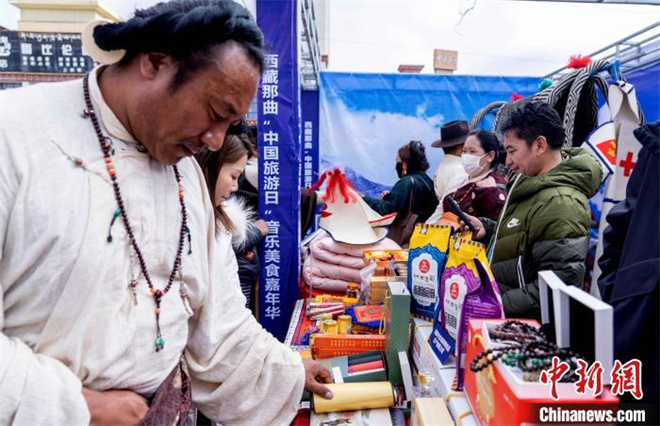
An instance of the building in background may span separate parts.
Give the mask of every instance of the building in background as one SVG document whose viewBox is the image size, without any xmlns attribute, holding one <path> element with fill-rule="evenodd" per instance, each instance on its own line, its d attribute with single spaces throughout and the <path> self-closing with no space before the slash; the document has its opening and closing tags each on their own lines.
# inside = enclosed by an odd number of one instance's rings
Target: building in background
<svg viewBox="0 0 660 426">
<path fill-rule="evenodd" d="M 20 10 L 20 19 L 18 23 L 18 31 L 25 32 L 70 33 L 80 34 L 86 23 L 93 20 L 102 19 L 118 22 L 122 19 L 108 9 L 99 4 L 97 0 L 13 0 L 9 2 Z"/>
<path fill-rule="evenodd" d="M 452 50 L 434 49 L 433 55 L 434 61 L 434 70 L 435 74 L 453 74 L 453 72 L 457 70 L 458 58 L 458 51 Z"/>
<path fill-rule="evenodd" d="M 403 73 L 420 74 L 424 67 L 424 65 L 414 65 L 400 64 L 398 68 L 398 73 Z"/>
<path fill-rule="evenodd" d="M 313 0 L 316 18 L 316 24 L 322 68 L 324 70 L 328 69 L 330 59 L 329 52 L 329 47 L 330 17 L 330 13 L 328 4 L 328 0 Z"/>
<path fill-rule="evenodd" d="M 97 19 L 104 19 L 114 22 L 120 22 L 121 18 L 106 8 L 100 5 L 97 0 L 14 0 L 10 3 L 21 11 L 18 23 L 18 31 L 0 30 L 0 89 L 20 86 L 24 84 L 59 81 L 79 78 L 93 68 L 94 64 L 91 58 L 83 54 L 80 34 L 87 22 Z"/>
</svg>

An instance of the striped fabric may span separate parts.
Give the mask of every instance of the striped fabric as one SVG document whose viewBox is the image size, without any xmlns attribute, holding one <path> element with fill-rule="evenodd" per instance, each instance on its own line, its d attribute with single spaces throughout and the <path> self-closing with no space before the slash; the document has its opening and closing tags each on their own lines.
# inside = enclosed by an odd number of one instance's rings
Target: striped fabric
<svg viewBox="0 0 660 426">
<path fill-rule="evenodd" d="M 527 98 L 536 101 L 546 102 L 555 108 L 562 118 L 562 122 L 565 132 L 564 147 L 581 146 L 588 136 L 597 126 L 598 114 L 598 99 L 597 92 L 600 91 L 607 103 L 608 97 L 608 83 L 601 73 L 610 70 L 611 64 L 603 59 L 594 61 L 586 67 L 574 70 L 564 76 L 550 87 Z M 471 120 L 470 127 L 476 129 L 488 113 L 495 113 L 494 130 L 500 138 L 499 125 L 507 115 L 512 102 L 499 101 L 490 104 L 478 111 Z M 642 123 L 645 122 L 641 107 L 638 103 L 638 108 Z M 625 81 L 622 74 L 620 80 Z"/>
<path fill-rule="evenodd" d="M 473 117 L 470 122 L 470 129 L 476 129 L 486 116 L 490 113 L 496 114 L 496 118 L 494 127 L 496 127 L 497 121 L 497 116 L 499 115 L 499 111 L 501 107 L 508 103 L 505 101 L 496 101 L 479 110 Z"/>
</svg>

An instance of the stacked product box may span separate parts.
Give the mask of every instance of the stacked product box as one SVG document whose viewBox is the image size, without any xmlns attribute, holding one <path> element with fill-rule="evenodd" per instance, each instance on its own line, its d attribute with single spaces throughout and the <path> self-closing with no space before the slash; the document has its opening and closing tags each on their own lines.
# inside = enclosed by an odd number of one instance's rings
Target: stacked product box
<svg viewBox="0 0 660 426">
<path fill-rule="evenodd" d="M 388 366 L 389 364 L 389 380 L 395 385 L 403 385 L 403 380 L 399 360 L 398 352 L 405 352 L 408 348 L 410 340 L 410 311 L 411 297 L 405 283 L 399 282 L 389 282 L 385 305 L 384 324 L 385 344 Z"/>
<path fill-rule="evenodd" d="M 418 318 L 413 318 L 413 337 L 411 345 L 411 353 L 417 372 L 425 372 L 432 375 L 435 379 L 431 384 L 431 392 L 436 396 L 444 398 L 452 418 L 463 426 L 476 425 L 477 421 L 473 414 L 465 392 L 456 392 L 452 390 L 452 385 L 456 374 L 455 363 L 453 356 L 448 359 L 444 365 L 439 360 L 430 347 L 428 343 L 433 329 L 432 323 Z"/>
<path fill-rule="evenodd" d="M 406 283 L 407 279 L 407 268 L 408 250 L 379 250 L 377 251 L 364 251 L 364 257 L 365 267 L 361 272 L 366 279 L 363 281 L 361 290 L 364 295 L 364 299 L 367 304 L 374 305 L 383 303 L 387 292 L 389 282 L 396 281 Z"/>
<path fill-rule="evenodd" d="M 331 372 L 335 383 L 370 382 L 377 381 L 387 381 L 387 364 L 383 352 L 377 351 L 371 351 L 347 356 L 324 359 L 318 361 L 323 365 Z"/>
</svg>

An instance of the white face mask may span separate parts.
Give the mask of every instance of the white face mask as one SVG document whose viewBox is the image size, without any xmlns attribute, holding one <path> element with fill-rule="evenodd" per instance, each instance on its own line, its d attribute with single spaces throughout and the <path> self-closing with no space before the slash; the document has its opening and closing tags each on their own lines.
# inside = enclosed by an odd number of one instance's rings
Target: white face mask
<svg viewBox="0 0 660 426">
<path fill-rule="evenodd" d="M 480 156 L 469 154 L 464 153 L 461 158 L 462 158 L 462 163 L 465 170 L 469 175 L 477 175 L 483 171 L 484 167 L 479 164 L 480 160 L 487 154 Z"/>
</svg>

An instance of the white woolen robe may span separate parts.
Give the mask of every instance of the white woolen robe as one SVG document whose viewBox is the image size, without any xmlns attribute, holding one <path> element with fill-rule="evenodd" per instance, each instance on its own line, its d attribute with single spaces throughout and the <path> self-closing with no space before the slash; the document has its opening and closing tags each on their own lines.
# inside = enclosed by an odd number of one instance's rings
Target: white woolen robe
<svg viewBox="0 0 660 426">
<path fill-rule="evenodd" d="M 0 424 L 89 424 L 89 414 L 80 386 L 97 390 L 128 389 L 150 397 L 185 353 L 193 383 L 193 401 L 207 416 L 224 424 L 288 424 L 295 415 L 304 385 L 304 370 L 300 358 L 263 329 L 244 306 L 244 298 L 219 256 L 213 213 L 202 172 L 189 157 L 179 162 L 192 241 L 192 255 L 186 240 L 182 257 L 182 271 L 192 310 L 186 310 L 177 279 L 162 303 L 161 325 L 165 349 L 155 353 L 156 324 L 153 299 L 143 276 L 139 276 L 136 304 L 128 285 L 131 277 L 130 245 L 120 217 L 112 227 L 113 243 L 106 242 L 111 219 L 117 206 L 101 149 L 90 119 L 82 116 L 85 106 L 81 81 L 51 83 L 0 92 L 0 308 Z M 97 69 L 90 75 L 90 90 L 94 107 L 105 134 L 111 137 L 115 151 L 114 161 L 128 217 L 156 288 L 164 289 L 175 259 L 182 216 L 173 169 L 138 151 L 135 141 L 104 102 L 96 81 Z M 75 157 L 83 161 L 82 167 L 75 164 Z"/>
</svg>

